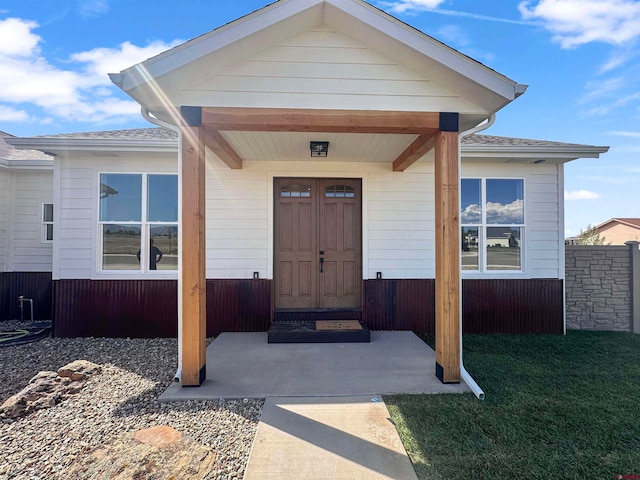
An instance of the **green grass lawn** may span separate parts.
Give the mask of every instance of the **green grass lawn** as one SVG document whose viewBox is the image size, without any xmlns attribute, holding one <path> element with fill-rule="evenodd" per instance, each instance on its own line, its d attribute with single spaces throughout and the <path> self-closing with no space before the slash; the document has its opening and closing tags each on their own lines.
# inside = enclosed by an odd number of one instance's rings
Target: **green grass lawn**
<svg viewBox="0 0 640 480">
<path fill-rule="evenodd" d="M 420 479 L 615 479 L 617 475 L 640 475 L 640 335 L 605 332 L 570 332 L 565 336 L 465 335 L 464 340 L 465 367 L 485 392 L 486 399 L 480 402 L 471 394 L 385 396 L 385 401 Z"/>
</svg>

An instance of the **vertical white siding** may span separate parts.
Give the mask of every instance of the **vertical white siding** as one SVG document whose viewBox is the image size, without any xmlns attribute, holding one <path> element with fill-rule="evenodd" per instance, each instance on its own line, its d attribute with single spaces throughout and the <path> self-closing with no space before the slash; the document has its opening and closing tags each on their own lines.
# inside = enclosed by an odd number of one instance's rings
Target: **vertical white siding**
<svg viewBox="0 0 640 480">
<path fill-rule="evenodd" d="M 10 196 L 11 174 L 5 170 L 0 169 L 0 273 L 6 270 L 8 244 L 9 224 L 10 219 L 9 216 Z"/>
<path fill-rule="evenodd" d="M 376 273 L 380 272 L 383 278 L 402 278 L 406 279 L 427 278 L 435 278 L 435 209 L 434 170 L 432 162 L 419 162 L 403 173 L 389 172 L 370 174 L 368 178 L 368 201 L 363 207 L 367 209 L 368 223 L 368 270 L 365 274 L 366 278 L 376 278 Z"/>
<path fill-rule="evenodd" d="M 77 279 L 86 279 L 91 278 L 92 268 L 95 263 L 94 232 L 97 228 L 97 221 L 94 217 L 97 189 L 94 185 L 97 181 L 92 168 L 88 168 L 81 161 L 56 158 L 55 163 L 60 162 L 60 204 L 58 209 L 59 213 L 59 238 L 55 239 L 56 256 L 58 263 L 57 267 L 54 271 L 54 279 L 72 278 Z"/>
<path fill-rule="evenodd" d="M 207 172 L 207 214 L 206 218 L 207 242 L 207 278 L 252 278 L 254 272 L 259 272 L 260 278 L 265 278 L 269 269 L 267 263 L 269 243 L 268 234 L 268 204 L 274 200 L 269 198 L 268 176 L 266 171 L 245 166 L 244 170 L 232 170 L 217 160 L 210 160 Z"/>
<path fill-rule="evenodd" d="M 42 242 L 42 203 L 53 203 L 53 175 L 51 171 L 16 171 L 14 179 L 14 198 L 12 224 L 13 247 L 10 253 L 11 259 L 11 267 L 12 271 L 33 272 L 52 272 L 52 243 Z"/>
</svg>

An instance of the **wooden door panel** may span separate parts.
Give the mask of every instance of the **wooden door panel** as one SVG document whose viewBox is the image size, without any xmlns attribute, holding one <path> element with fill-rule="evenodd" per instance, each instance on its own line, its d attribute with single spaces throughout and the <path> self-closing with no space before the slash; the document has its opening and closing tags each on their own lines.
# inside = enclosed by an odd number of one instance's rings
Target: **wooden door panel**
<svg viewBox="0 0 640 480">
<path fill-rule="evenodd" d="M 343 262 L 343 295 L 353 297 L 357 296 L 358 290 L 358 286 L 360 283 L 360 276 L 358 271 L 356 262 Z"/>
<path fill-rule="evenodd" d="M 320 181 L 319 238 L 319 249 L 325 252 L 324 257 L 325 272 L 321 276 L 319 296 L 319 305 L 323 308 L 355 308 L 360 306 L 361 274 L 361 189 L 359 180 L 334 179 Z"/>
<path fill-rule="evenodd" d="M 355 204 L 343 204 L 343 223 L 345 227 L 343 230 L 343 246 L 342 248 L 344 252 L 351 252 L 356 253 L 359 249 L 359 245 L 357 245 L 357 240 L 358 236 L 356 233 L 356 229 L 358 226 L 356 211 L 357 207 Z"/>
<path fill-rule="evenodd" d="M 274 302 L 276 308 L 316 308 L 317 302 L 317 266 L 318 262 L 316 232 L 317 225 L 316 205 L 313 196 L 315 189 L 315 180 L 306 181 L 287 179 L 278 179 L 275 183 L 275 243 L 274 247 L 275 257 L 274 280 L 276 285 Z M 308 196 L 303 196 L 297 191 L 298 196 L 290 196 L 296 194 L 293 187 L 305 185 L 310 188 Z M 282 196 L 280 191 L 284 188 L 289 196 Z"/>
</svg>

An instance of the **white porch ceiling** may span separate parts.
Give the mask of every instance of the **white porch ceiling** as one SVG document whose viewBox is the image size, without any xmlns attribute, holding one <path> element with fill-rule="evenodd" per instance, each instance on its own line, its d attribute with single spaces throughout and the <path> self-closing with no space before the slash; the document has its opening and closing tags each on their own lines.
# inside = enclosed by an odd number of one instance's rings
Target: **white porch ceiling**
<svg viewBox="0 0 640 480">
<path fill-rule="evenodd" d="M 341 162 L 386 162 L 390 164 L 416 139 L 417 135 L 360 134 L 346 133 L 281 132 L 239 131 L 222 131 L 223 135 L 236 152 L 246 161 L 282 161 L 301 162 L 308 161 Z M 311 157 L 309 145 L 311 141 L 329 141 L 329 152 L 327 158 Z"/>
</svg>

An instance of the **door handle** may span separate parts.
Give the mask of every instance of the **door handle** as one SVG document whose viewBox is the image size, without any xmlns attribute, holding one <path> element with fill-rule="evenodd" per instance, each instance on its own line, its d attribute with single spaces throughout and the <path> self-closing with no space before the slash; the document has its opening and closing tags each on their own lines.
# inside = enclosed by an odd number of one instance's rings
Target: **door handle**
<svg viewBox="0 0 640 480">
<path fill-rule="evenodd" d="M 320 273 L 323 273 L 323 268 L 324 258 L 322 257 L 320 257 Z"/>
</svg>

